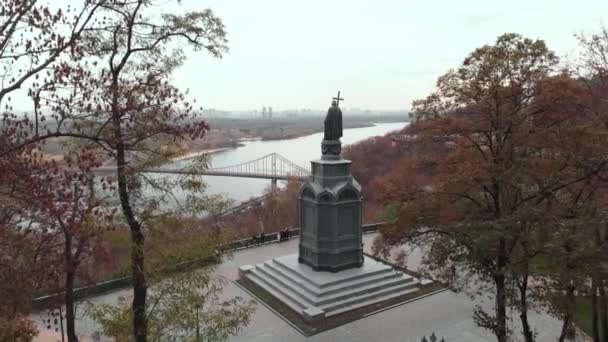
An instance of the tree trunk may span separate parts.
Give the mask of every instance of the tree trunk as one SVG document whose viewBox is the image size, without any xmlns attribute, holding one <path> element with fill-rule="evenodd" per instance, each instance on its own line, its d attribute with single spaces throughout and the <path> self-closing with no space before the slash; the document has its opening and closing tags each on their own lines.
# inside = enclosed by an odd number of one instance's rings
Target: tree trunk
<svg viewBox="0 0 608 342">
<path fill-rule="evenodd" d="M 598 341 L 608 342 L 608 318 L 607 314 L 605 285 L 604 276 L 600 270 L 600 265 L 596 263 L 593 269 L 594 273 L 592 277 L 592 316 L 593 336 L 594 342 Z M 602 250 L 604 244 L 600 228 L 596 226 L 595 233 L 595 243 L 598 251 Z M 598 289 L 599 291 L 599 297 L 598 294 Z"/>
<path fill-rule="evenodd" d="M 564 315 L 562 327 L 560 335 L 558 339 L 558 342 L 564 342 L 568 333 L 568 331 L 570 324 L 570 318 L 569 314 L 565 314 L 567 315 Z"/>
<path fill-rule="evenodd" d="M 66 330 L 68 342 L 77 342 L 78 340 L 75 329 L 75 317 L 74 298 L 73 294 L 74 286 L 74 274 L 71 270 L 66 273 L 65 292 L 65 308 Z"/>
<path fill-rule="evenodd" d="M 133 331 L 136 342 L 147 342 L 146 304 L 147 288 L 144 265 L 144 237 L 141 226 L 135 217 L 130 203 L 127 185 L 125 153 L 124 148 L 122 145 L 117 149 L 118 190 L 123 213 L 131 231 L 131 259 L 133 294 L 132 308 L 133 310 Z"/>
<path fill-rule="evenodd" d="M 144 265 L 144 236 L 141 225 L 137 220 L 133 211 L 130 201 L 129 196 L 127 172 L 126 167 L 125 145 L 122 139 L 120 112 L 118 109 L 117 80 L 117 75 L 115 75 L 113 87 L 114 94 L 113 105 L 113 116 L 112 120 L 116 143 L 116 155 L 117 169 L 118 191 L 123 213 L 131 232 L 131 262 L 133 294 L 132 308 L 133 312 L 133 328 L 134 340 L 137 342 L 147 342 L 147 331 L 146 308 L 147 286 Z"/>
<path fill-rule="evenodd" d="M 496 309 L 496 326 L 495 333 L 498 342 L 507 342 L 506 315 L 506 288 L 504 270 L 506 263 L 506 259 L 505 255 L 506 251 L 505 240 L 501 237 L 499 244 L 499 248 L 497 260 L 497 273 L 494 277 L 496 288 L 495 311 Z"/>
<path fill-rule="evenodd" d="M 598 280 L 599 297 L 598 304 L 599 308 L 600 328 L 602 332 L 600 336 L 602 336 L 601 341 L 608 342 L 608 322 L 607 301 L 605 287 L 605 280 Z"/>
<path fill-rule="evenodd" d="M 575 305 L 574 286 L 568 286 L 566 296 L 566 306 L 564 314 L 562 327 L 560 335 L 558 341 L 563 342 L 567 339 L 572 341 L 575 340 L 575 328 L 573 322 L 573 314 Z"/>
<path fill-rule="evenodd" d="M 507 342 L 506 329 L 506 296 L 505 275 L 498 275 L 494 277 L 496 288 L 496 298 L 495 302 L 496 318 L 496 328 L 495 333 L 498 342 Z"/>
<path fill-rule="evenodd" d="M 64 253 L 66 269 L 65 278 L 65 293 L 64 297 L 65 305 L 65 310 L 66 330 L 68 342 L 77 342 L 78 340 L 75 329 L 74 287 L 75 277 L 75 270 L 72 261 L 72 239 L 66 234 L 64 245 Z"/>
<path fill-rule="evenodd" d="M 597 278 L 593 277 L 592 278 L 591 296 L 592 306 L 592 334 L 593 342 L 600 342 L 600 336 L 598 324 L 599 317 L 598 316 L 598 311 L 597 282 Z"/>
<path fill-rule="evenodd" d="M 527 312 L 528 312 L 527 293 L 528 280 L 529 276 L 528 276 L 527 271 L 522 277 L 521 282 L 518 282 L 518 286 L 520 295 L 520 319 L 522 323 L 523 334 L 526 342 L 534 342 L 535 338 L 532 330 L 529 324 Z"/>
</svg>

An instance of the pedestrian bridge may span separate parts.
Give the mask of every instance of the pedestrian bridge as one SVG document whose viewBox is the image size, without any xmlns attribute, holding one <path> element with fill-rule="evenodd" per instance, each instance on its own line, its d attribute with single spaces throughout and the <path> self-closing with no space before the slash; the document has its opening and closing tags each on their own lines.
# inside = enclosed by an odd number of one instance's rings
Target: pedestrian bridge
<svg viewBox="0 0 608 342">
<path fill-rule="evenodd" d="M 239 164 L 215 168 L 211 168 L 202 170 L 193 168 L 176 168 L 167 167 L 151 168 L 143 170 L 143 172 L 150 173 L 184 174 L 195 175 L 253 178 L 270 179 L 274 182 L 277 180 L 286 180 L 293 179 L 303 181 L 307 179 L 311 176 L 310 172 L 304 168 L 299 166 L 276 153 L 272 153 L 259 158 Z M 114 167 L 103 167 L 94 170 L 97 172 L 116 171 Z"/>
</svg>

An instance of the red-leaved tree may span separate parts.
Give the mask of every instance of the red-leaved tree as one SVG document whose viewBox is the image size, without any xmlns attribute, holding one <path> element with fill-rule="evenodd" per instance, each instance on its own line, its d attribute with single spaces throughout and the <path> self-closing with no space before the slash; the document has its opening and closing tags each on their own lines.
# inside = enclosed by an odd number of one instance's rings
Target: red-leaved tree
<svg viewBox="0 0 608 342">
<path fill-rule="evenodd" d="M 398 204 L 400 213 L 398 222 L 382 231 L 385 249 L 407 242 L 421 243 L 431 251 L 428 260 L 432 271 L 445 270 L 446 265 L 455 264 L 471 275 L 462 279 L 476 280 L 475 290 L 493 293 L 495 301 L 494 310 L 489 313 L 478 307 L 474 318 L 479 325 L 492 331 L 499 342 L 507 341 L 509 334 L 507 323 L 507 308 L 511 305 L 519 309 L 525 341 L 534 341 L 534 333 L 527 319 L 528 306 L 527 281 L 530 275 L 530 263 L 537 254 L 545 252 L 542 241 L 559 227 L 553 224 L 560 221 L 555 202 L 564 198 L 574 187 L 587 182 L 603 172 L 605 164 L 596 143 L 603 133 L 593 129 L 595 122 L 584 114 L 587 103 L 578 83 L 567 74 L 555 74 L 557 59 L 542 40 L 531 40 L 516 34 L 504 34 L 497 38 L 495 44 L 481 47 L 472 52 L 457 69 L 450 71 L 438 79 L 436 92 L 424 99 L 414 102 L 412 115 L 416 121 L 408 129 L 414 146 L 437 146 L 433 152 L 413 155 L 403 166 L 403 175 L 415 174 L 417 182 L 408 182 L 408 178 L 393 176 L 394 184 L 387 184 L 386 199 Z M 511 280 L 518 285 L 510 288 Z M 582 147 L 586 154 L 577 152 Z"/>
</svg>

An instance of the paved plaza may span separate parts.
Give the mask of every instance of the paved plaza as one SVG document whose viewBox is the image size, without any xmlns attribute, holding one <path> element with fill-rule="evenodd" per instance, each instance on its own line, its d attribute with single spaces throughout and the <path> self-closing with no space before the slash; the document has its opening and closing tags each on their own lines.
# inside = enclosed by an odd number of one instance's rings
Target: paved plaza
<svg viewBox="0 0 608 342">
<path fill-rule="evenodd" d="M 474 306 L 478 304 L 491 309 L 493 303 L 491 299 L 471 301 L 466 294 L 457 294 L 451 291 L 445 291 L 367 317 L 307 338 L 259 302 L 251 323 L 237 336 L 233 337 L 230 341 L 311 341 L 350 341 L 419 342 L 422 336 L 429 335 L 433 332 L 451 342 L 495 341 L 493 335 L 475 325 L 472 316 Z M 255 247 L 234 252 L 232 258 L 225 260 L 217 269 L 218 273 L 232 280 L 237 278 L 239 267 L 247 264 L 258 263 L 274 257 L 297 252 L 298 238 L 285 242 L 268 244 L 260 247 Z M 547 314 L 530 312 L 531 325 L 538 330 L 538 342 L 556 341 L 561 327 L 560 322 Z M 121 290 L 94 298 L 98 302 L 113 302 L 120 296 L 130 296 L 130 290 Z M 224 297 L 239 296 L 250 298 L 248 294 L 230 281 L 224 290 Z M 95 325 L 87 319 L 80 318 L 77 324 L 80 335 L 90 335 L 95 329 Z M 408 267 L 415 269 L 420 259 L 418 255 L 411 255 L 408 259 Z M 368 252 L 374 234 L 367 234 L 362 237 Z M 517 314 L 513 312 L 512 328 L 519 332 L 519 322 Z M 514 341 L 520 341 L 520 334 L 516 334 Z M 32 318 L 40 320 L 35 314 Z"/>
<path fill-rule="evenodd" d="M 471 301 L 467 295 L 445 291 L 367 317 L 307 338 L 301 335 L 287 323 L 280 319 L 264 305 L 259 304 L 252 323 L 239 334 L 230 341 L 354 341 L 419 342 L 422 336 L 428 336 L 433 332 L 451 342 L 495 341 L 492 334 L 476 326 L 472 318 L 473 309 L 476 303 L 491 309 L 493 300 Z M 224 263 L 219 270 L 224 274 L 236 275 L 236 270 L 241 263 L 252 263 L 261 262 L 275 256 L 293 253 L 297 250 L 297 239 L 284 243 L 279 243 L 257 248 L 236 252 L 233 259 Z M 531 324 L 538 329 L 538 341 L 556 341 L 561 327 L 561 322 L 548 315 L 531 312 L 530 317 Z M 419 255 L 411 255 L 408 259 L 408 267 L 415 269 L 420 260 Z M 369 251 L 374 234 L 363 235 L 366 251 Z M 236 295 L 246 296 L 247 294 L 232 284 L 227 290 Z M 519 330 L 518 316 L 513 312 L 513 329 Z M 514 336 L 516 342 L 518 336 Z"/>
</svg>

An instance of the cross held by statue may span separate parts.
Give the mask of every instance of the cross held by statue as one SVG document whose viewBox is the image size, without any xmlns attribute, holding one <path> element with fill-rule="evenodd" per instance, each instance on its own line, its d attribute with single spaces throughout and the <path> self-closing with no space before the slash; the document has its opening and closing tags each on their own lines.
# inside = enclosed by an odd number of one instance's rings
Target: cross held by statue
<svg viewBox="0 0 608 342">
<path fill-rule="evenodd" d="M 339 106 L 339 102 L 342 100 L 343 101 L 344 99 L 340 97 L 340 91 L 338 91 L 338 93 L 337 97 L 334 97 L 333 99 L 336 103 L 337 106 Z"/>
</svg>

